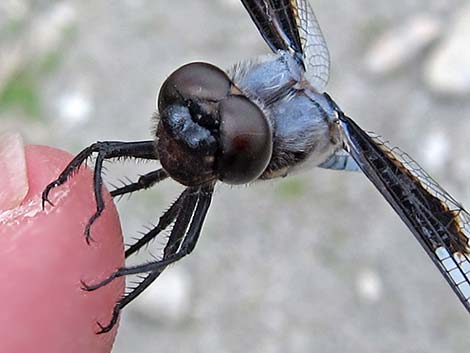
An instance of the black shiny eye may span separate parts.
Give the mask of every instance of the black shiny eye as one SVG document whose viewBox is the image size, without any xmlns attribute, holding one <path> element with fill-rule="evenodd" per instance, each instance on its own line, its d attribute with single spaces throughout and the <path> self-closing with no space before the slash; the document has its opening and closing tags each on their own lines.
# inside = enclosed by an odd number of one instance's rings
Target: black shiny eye
<svg viewBox="0 0 470 353">
<path fill-rule="evenodd" d="M 273 145 L 272 140 L 272 129 L 269 121 L 260 108 L 246 97 L 233 95 L 227 98 L 222 101 L 219 108 L 220 124 L 219 139 L 220 147 L 220 151 L 216 162 L 220 180 L 229 184 L 242 184 L 250 182 L 258 178 L 265 170 L 271 158 Z"/>
<path fill-rule="evenodd" d="M 229 94 L 231 84 L 227 74 L 215 66 L 207 63 L 199 62 L 195 62 L 183 66 L 172 73 L 162 85 L 158 99 L 158 109 L 161 113 L 167 107 L 173 104 L 179 103 L 181 104 L 193 101 L 208 102 L 214 102 L 219 101 Z"/>
</svg>

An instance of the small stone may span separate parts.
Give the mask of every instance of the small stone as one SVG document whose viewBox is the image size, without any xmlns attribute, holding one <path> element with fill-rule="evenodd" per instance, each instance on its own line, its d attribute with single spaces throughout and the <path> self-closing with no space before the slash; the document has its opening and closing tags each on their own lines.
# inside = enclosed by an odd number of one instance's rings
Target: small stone
<svg viewBox="0 0 470 353">
<path fill-rule="evenodd" d="M 64 37 L 64 32 L 76 22 L 76 16 L 77 18 L 76 9 L 71 4 L 65 3 L 59 3 L 54 6 L 47 12 L 38 17 L 38 18 L 34 23 L 31 29 L 31 37 L 30 45 L 39 53 L 46 53 L 58 47 Z"/>
<path fill-rule="evenodd" d="M 449 140 L 443 132 L 439 131 L 434 131 L 429 134 L 428 138 L 424 142 L 422 151 L 423 157 L 423 164 L 428 168 L 432 170 L 442 170 L 448 161 L 450 157 L 450 149 Z"/>
<path fill-rule="evenodd" d="M 89 96 L 83 92 L 79 91 L 74 92 L 70 92 L 65 94 L 59 98 L 58 103 L 59 117 L 66 123 L 70 125 L 74 125 L 88 120 L 89 117 L 93 109 L 93 105 Z"/>
<path fill-rule="evenodd" d="M 442 26 L 440 20 L 435 16 L 426 14 L 422 14 L 414 17 L 405 22 L 393 27 L 378 38 L 368 51 L 365 58 L 365 66 L 368 71 L 376 75 L 387 75 L 406 65 L 416 58 L 434 41 L 438 38 L 441 33 Z"/>
<path fill-rule="evenodd" d="M 434 51 L 431 55 L 425 67 L 424 74 L 424 79 L 430 89 L 438 93 L 454 95 L 458 96 L 470 93 L 470 52 L 469 48 L 470 28 L 470 5 L 468 5 L 456 11 L 455 19 L 451 23 L 453 24 L 447 36 Z"/>
<path fill-rule="evenodd" d="M 365 299 L 371 302 L 377 302 L 382 297 L 383 289 L 382 282 L 380 278 L 377 273 L 371 270 L 367 269 L 358 274 L 356 285 L 357 291 L 361 298 Z"/>
</svg>

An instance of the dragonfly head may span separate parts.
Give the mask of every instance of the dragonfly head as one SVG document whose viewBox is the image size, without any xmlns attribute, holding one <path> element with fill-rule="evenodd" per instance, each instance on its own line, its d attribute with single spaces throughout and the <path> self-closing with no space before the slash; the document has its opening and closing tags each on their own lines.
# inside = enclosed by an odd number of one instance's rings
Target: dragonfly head
<svg viewBox="0 0 470 353">
<path fill-rule="evenodd" d="M 197 185 L 217 180 L 230 184 L 241 184 L 250 182 L 258 178 L 265 170 L 270 160 L 272 152 L 272 129 L 269 121 L 260 107 L 244 95 L 235 87 L 226 73 L 211 64 L 196 62 L 181 67 L 171 74 L 163 84 L 158 97 L 157 105 L 159 113 L 157 132 L 157 147 L 162 167 L 176 180 L 185 185 Z"/>
</svg>

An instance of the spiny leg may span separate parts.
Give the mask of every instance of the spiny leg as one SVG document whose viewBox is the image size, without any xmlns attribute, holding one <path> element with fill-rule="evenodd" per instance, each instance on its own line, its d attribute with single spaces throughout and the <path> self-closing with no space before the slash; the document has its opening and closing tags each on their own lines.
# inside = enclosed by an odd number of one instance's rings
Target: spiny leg
<svg viewBox="0 0 470 353">
<path fill-rule="evenodd" d="M 150 188 L 157 183 L 167 178 L 168 174 L 162 169 L 158 169 L 158 170 L 150 172 L 144 175 L 140 176 L 137 182 L 129 184 L 111 191 L 110 193 L 112 197 L 115 197 L 130 193 L 144 189 Z"/>
<path fill-rule="evenodd" d="M 181 207 L 178 208 L 178 213 L 176 221 L 164 250 L 164 254 L 163 259 L 177 252 L 180 243 L 185 234 L 194 212 L 199 197 L 198 190 L 192 190 L 188 188 L 181 196 L 183 197 Z M 151 283 L 156 280 L 166 267 L 166 266 L 158 270 L 147 274 L 144 280 L 118 301 L 113 309 L 112 317 L 109 323 L 105 327 L 99 323 L 100 331 L 97 333 L 102 333 L 109 332 L 117 322 L 121 310 L 144 291 Z M 88 286 L 84 284 L 84 289 L 89 291 L 97 289 L 102 285 L 92 286 Z"/>
<path fill-rule="evenodd" d="M 105 207 L 105 204 L 103 199 L 102 190 L 102 165 L 106 155 L 99 153 L 96 159 L 93 177 L 94 181 L 93 185 L 96 204 L 96 210 L 94 214 L 90 217 L 85 227 L 84 233 L 87 244 L 91 239 L 90 234 L 90 230 L 92 225 L 101 215 Z"/>
<path fill-rule="evenodd" d="M 125 257 L 127 258 L 136 252 L 151 241 L 153 239 L 163 230 L 167 228 L 175 219 L 176 217 L 180 217 L 180 212 L 182 208 L 186 208 L 185 202 L 190 192 L 195 193 L 188 188 L 183 192 L 167 211 L 166 210 L 159 219 L 157 226 L 152 229 L 141 238 L 134 244 L 129 247 L 125 252 Z M 173 234 L 173 232 L 169 235 Z"/>
<path fill-rule="evenodd" d="M 117 270 L 106 279 L 94 285 L 86 286 L 86 289 L 90 291 L 95 290 L 109 283 L 115 279 L 123 276 L 158 271 L 179 260 L 192 252 L 194 249 L 198 240 L 202 226 L 212 199 L 213 185 L 210 185 L 202 188 L 198 195 L 198 203 L 188 230 L 180 247 L 177 252 L 171 254 L 159 261 L 155 261 L 140 265 L 128 267 L 124 267 Z"/>
<path fill-rule="evenodd" d="M 175 254 L 180 248 L 182 242 L 186 235 L 186 228 L 184 232 L 171 232 L 168 241 L 167 245 L 163 248 L 163 259 L 167 259 L 170 256 Z M 200 202 L 200 193 L 203 193 L 205 191 L 191 189 L 187 188 L 189 189 L 184 190 L 189 193 L 192 198 L 196 196 L 195 200 Z M 194 208 L 197 206 L 195 202 L 191 207 L 191 217 L 196 215 L 198 211 L 197 208 L 194 212 Z M 184 209 L 188 206 L 182 205 L 182 212 L 188 212 Z M 188 214 L 189 216 L 189 211 Z M 189 222 L 190 218 L 188 221 Z"/>
<path fill-rule="evenodd" d="M 101 174 L 103 161 L 106 159 L 121 158 L 134 158 L 152 160 L 159 159 L 155 149 L 153 141 L 126 142 L 110 141 L 100 142 L 95 143 L 81 151 L 67 166 L 57 179 L 46 186 L 42 194 L 42 207 L 44 208 L 46 202 L 52 205 L 48 198 L 50 191 L 55 188 L 63 184 L 78 170 L 85 160 L 94 153 L 98 154 L 95 164 L 94 177 L 94 190 L 96 205 L 96 210 L 87 223 L 84 234 L 87 242 L 90 242 L 90 229 L 92 224 L 101 214 L 105 207 L 102 195 L 102 185 L 103 183 Z"/>
<path fill-rule="evenodd" d="M 201 228 L 209 207 L 212 195 L 212 185 L 211 188 L 211 192 L 206 192 L 200 191 L 196 193 L 197 197 L 197 205 L 188 231 L 180 237 L 174 237 L 175 242 L 182 238 L 184 238 L 183 242 L 179 250 L 171 254 L 159 261 L 154 261 L 141 265 L 127 267 L 123 267 L 117 270 L 107 278 L 100 282 L 94 285 L 86 285 L 84 289 L 91 291 L 95 290 L 103 286 L 108 284 L 115 279 L 124 276 L 142 273 L 146 273 L 156 271 L 169 265 L 177 261 L 191 252 L 196 244 Z M 172 245 L 167 243 L 166 247 L 171 246 Z"/>
<path fill-rule="evenodd" d="M 93 224 L 101 215 L 104 210 L 105 206 L 102 193 L 102 187 L 103 183 L 102 176 L 102 167 L 105 159 L 118 158 L 141 158 L 150 159 L 148 158 L 142 157 L 142 152 L 147 153 L 150 146 L 153 150 L 150 154 L 151 159 L 155 159 L 156 154 L 153 141 L 146 142 L 145 146 L 139 143 L 126 143 L 126 146 L 119 145 L 117 146 L 106 146 L 98 151 L 98 154 L 95 162 L 94 175 L 94 190 L 96 205 L 96 211 L 90 218 L 87 223 L 84 232 L 86 240 L 88 244 L 90 239 L 90 229 Z M 143 147 L 145 151 L 141 151 Z"/>
<path fill-rule="evenodd" d="M 129 158 L 150 159 L 157 160 L 158 156 L 154 147 L 154 141 L 125 142 L 112 141 L 107 141 L 103 142 L 97 142 L 84 149 L 76 156 L 72 160 L 66 167 L 59 176 L 59 177 L 48 185 L 46 187 L 42 194 L 42 206 L 44 207 L 46 202 L 52 205 L 48 198 L 50 191 L 54 188 L 63 184 L 78 170 L 85 160 L 89 158 L 94 153 L 103 153 L 106 155 L 105 159 L 116 158 Z"/>
<path fill-rule="evenodd" d="M 145 279 L 136 287 L 129 293 L 116 303 L 113 309 L 111 319 L 107 325 L 103 325 L 99 322 L 96 322 L 100 330 L 95 333 L 100 334 L 109 332 L 116 325 L 119 318 L 120 312 L 126 305 L 134 299 L 140 294 L 149 286 L 153 283 L 160 274 L 161 273 L 155 272 L 147 275 Z M 83 288 L 86 289 L 86 287 Z"/>
</svg>

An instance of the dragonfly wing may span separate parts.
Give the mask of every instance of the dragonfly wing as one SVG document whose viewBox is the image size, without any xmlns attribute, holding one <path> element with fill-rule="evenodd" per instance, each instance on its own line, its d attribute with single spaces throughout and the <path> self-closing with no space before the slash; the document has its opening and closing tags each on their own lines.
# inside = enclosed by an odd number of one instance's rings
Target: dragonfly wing
<svg viewBox="0 0 470 353">
<path fill-rule="evenodd" d="M 394 209 L 412 232 L 462 302 L 466 309 L 470 312 L 470 214 L 435 181 L 408 155 L 399 149 L 390 147 L 377 137 L 370 136 L 349 118 L 340 114 L 340 123 L 344 136 L 345 147 L 368 178 L 381 193 Z"/>
<path fill-rule="evenodd" d="M 321 93 L 325 88 L 328 82 L 330 73 L 330 57 L 327 45 L 318 21 L 308 1 L 309 0 L 296 0 L 291 2 L 296 4 L 298 27 L 301 42 L 303 59 L 306 79 L 310 82 L 315 89 Z"/>
<path fill-rule="evenodd" d="M 280 50 L 290 52 L 303 67 L 305 71 L 305 77 L 317 91 L 322 92 L 326 86 L 329 79 L 330 65 L 330 59 L 329 52 L 318 22 L 308 0 L 242 0 L 242 4 L 244 5 L 263 38 L 274 53 Z"/>
<path fill-rule="evenodd" d="M 338 150 L 340 151 L 335 152 L 332 156 L 318 166 L 318 167 L 326 169 L 345 171 L 352 171 L 356 172 L 361 170 L 353 158 L 347 152 L 343 150 Z"/>
</svg>

